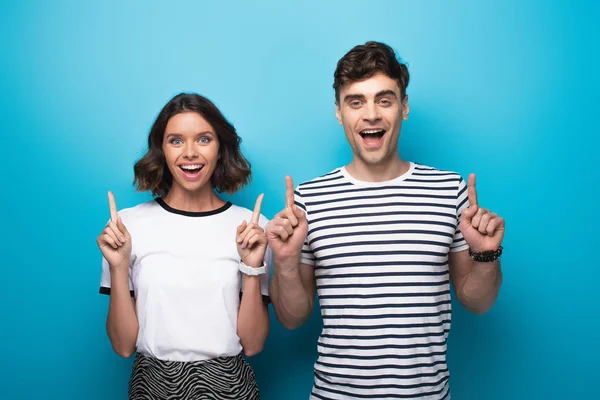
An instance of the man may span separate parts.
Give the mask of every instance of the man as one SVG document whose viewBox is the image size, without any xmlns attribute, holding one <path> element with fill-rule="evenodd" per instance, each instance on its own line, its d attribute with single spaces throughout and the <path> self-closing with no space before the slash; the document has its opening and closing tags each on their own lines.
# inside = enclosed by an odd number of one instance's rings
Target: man
<svg viewBox="0 0 600 400">
<path fill-rule="evenodd" d="M 334 76 L 337 118 L 353 151 L 353 161 L 347 165 L 299 186 L 295 192 L 291 178 L 286 176 L 286 206 L 267 226 L 267 236 L 274 255 L 274 273 L 270 287 L 271 298 L 279 321 L 289 329 L 297 328 L 309 318 L 317 290 L 324 326 L 318 344 L 318 355 L 311 399 L 407 398 L 450 399 L 449 374 L 446 362 L 446 347 L 451 319 L 450 281 L 461 304 L 475 313 L 485 313 L 495 302 L 502 280 L 499 259 L 505 223 L 498 215 L 478 206 L 475 187 L 475 176 L 470 174 L 467 185 L 459 175 L 403 160 L 398 153 L 398 140 L 402 123 L 410 115 L 406 89 L 410 78 L 407 67 L 396 59 L 393 49 L 383 43 L 369 42 L 351 49 L 338 63 Z"/>
</svg>

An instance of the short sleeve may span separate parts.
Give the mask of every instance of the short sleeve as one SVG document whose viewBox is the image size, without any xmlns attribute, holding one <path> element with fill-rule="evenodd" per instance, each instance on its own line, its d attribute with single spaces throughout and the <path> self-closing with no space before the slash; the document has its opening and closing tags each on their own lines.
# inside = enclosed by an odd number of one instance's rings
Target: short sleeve
<svg viewBox="0 0 600 400">
<path fill-rule="evenodd" d="M 300 263 L 315 266 L 315 257 L 309 245 L 308 240 L 308 234 L 307 237 L 302 248 L 301 254 Z M 294 199 L 295 205 L 303 210 L 306 214 L 308 221 L 308 211 L 306 207 L 299 188 L 296 188 L 294 195 Z"/>
<path fill-rule="evenodd" d="M 465 182 L 462 178 L 459 178 L 459 182 L 457 190 L 456 207 L 456 228 L 453 240 L 453 242 L 450 247 L 450 252 L 455 252 L 462 251 L 468 249 L 468 246 L 460 230 L 460 217 L 463 210 L 469 206 L 467 186 Z"/>
<path fill-rule="evenodd" d="M 99 293 L 103 294 L 110 295 L 111 291 L 111 284 L 110 267 L 106 259 L 102 256 L 102 269 L 100 285 Z M 131 266 L 129 269 L 129 288 L 131 296 L 134 297 L 134 291 L 132 279 L 131 274 Z"/>
</svg>

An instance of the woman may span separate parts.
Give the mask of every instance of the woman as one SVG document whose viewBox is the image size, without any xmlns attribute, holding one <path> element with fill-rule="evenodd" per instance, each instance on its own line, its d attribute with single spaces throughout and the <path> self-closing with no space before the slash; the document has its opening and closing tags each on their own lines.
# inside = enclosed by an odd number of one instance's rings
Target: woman
<svg viewBox="0 0 600 400">
<path fill-rule="evenodd" d="M 155 199 L 118 212 L 113 197 L 109 191 L 110 221 L 96 241 L 103 255 L 100 293 L 110 294 L 107 329 L 114 351 L 125 358 L 137 352 L 129 384 L 129 399 L 259 399 L 259 394 L 253 371 L 240 352 L 252 357 L 261 351 L 269 331 L 268 302 L 268 271 L 265 256 L 267 245 L 264 229 L 267 221 L 260 213 L 262 195 L 258 198 L 254 212 L 222 200 L 217 193 L 233 193 L 250 181 L 250 166 L 239 150 L 240 139 L 234 129 L 212 102 L 196 94 L 179 94 L 170 100 L 160 112 L 149 133 L 147 153 L 136 163 L 134 183 L 139 191 L 151 191 Z"/>
</svg>

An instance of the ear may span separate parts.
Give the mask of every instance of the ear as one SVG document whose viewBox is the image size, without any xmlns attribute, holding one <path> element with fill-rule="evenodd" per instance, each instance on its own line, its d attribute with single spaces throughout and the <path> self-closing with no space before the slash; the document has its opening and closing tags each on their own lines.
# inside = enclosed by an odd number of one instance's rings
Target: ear
<svg viewBox="0 0 600 400">
<path fill-rule="evenodd" d="M 402 116 L 403 120 L 407 120 L 409 115 L 410 109 L 410 107 L 408 101 L 408 95 L 405 95 L 403 100 L 402 101 Z"/>
<path fill-rule="evenodd" d="M 336 109 L 335 114 L 337 119 L 340 126 L 344 125 L 343 124 L 341 113 L 340 106 L 337 100 L 335 101 Z"/>
</svg>

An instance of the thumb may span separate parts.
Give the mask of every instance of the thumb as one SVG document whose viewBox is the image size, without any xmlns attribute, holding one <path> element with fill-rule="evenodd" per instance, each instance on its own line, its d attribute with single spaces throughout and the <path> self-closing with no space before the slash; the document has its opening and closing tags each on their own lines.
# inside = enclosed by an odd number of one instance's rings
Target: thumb
<svg viewBox="0 0 600 400">
<path fill-rule="evenodd" d="M 462 218 L 466 221 L 470 222 L 477 212 L 478 210 L 478 206 L 476 205 L 468 207 L 462 211 Z"/>
<path fill-rule="evenodd" d="M 125 235 L 126 239 L 129 239 L 131 236 L 127 229 L 123 223 L 121 217 L 118 217 L 117 224 L 117 228 Z"/>
<path fill-rule="evenodd" d="M 295 205 L 293 207 L 293 212 L 297 219 L 300 220 L 304 220 L 306 219 L 306 215 L 303 209 Z"/>
</svg>

